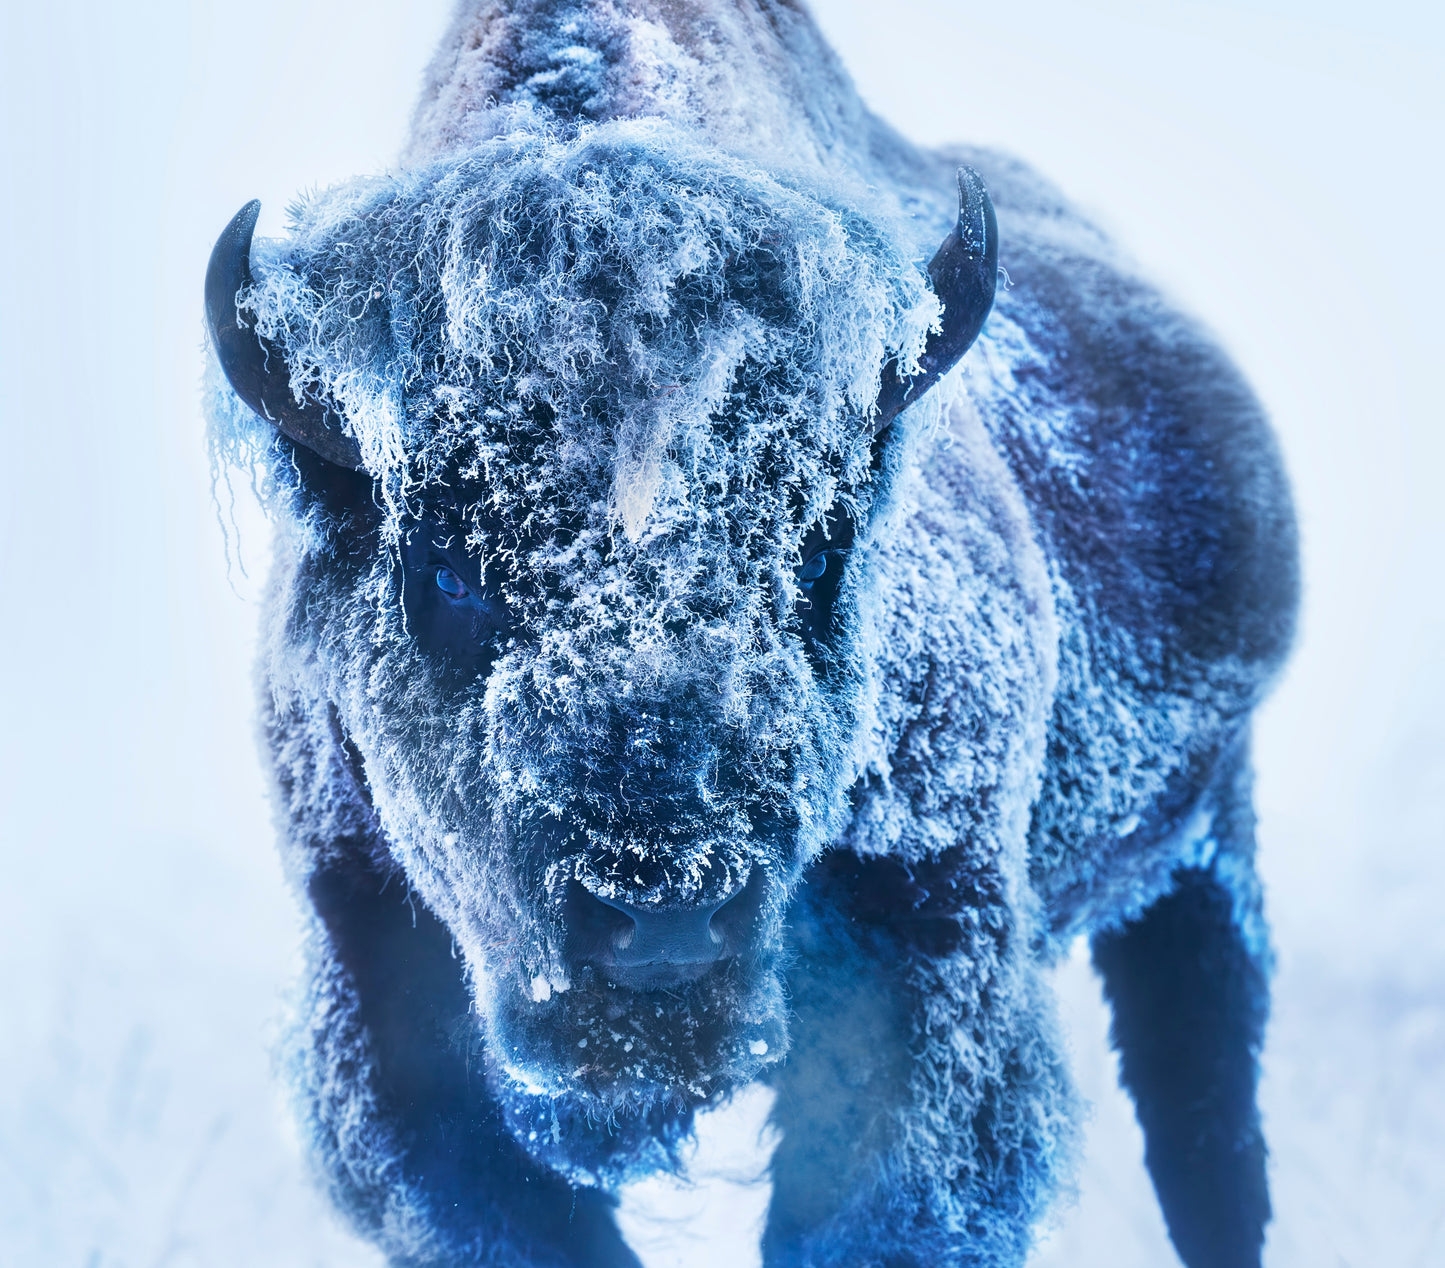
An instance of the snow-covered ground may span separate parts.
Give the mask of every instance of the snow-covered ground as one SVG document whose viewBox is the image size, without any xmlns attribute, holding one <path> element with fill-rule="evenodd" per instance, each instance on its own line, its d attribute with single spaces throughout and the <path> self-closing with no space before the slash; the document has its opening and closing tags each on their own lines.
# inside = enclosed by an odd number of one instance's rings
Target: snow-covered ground
<svg viewBox="0 0 1445 1268">
<path fill-rule="evenodd" d="M 251 740 L 250 649 L 265 532 L 242 489 L 235 500 L 248 572 L 225 562 L 198 419 L 200 277 L 213 235 L 247 197 L 265 200 L 261 233 L 275 232 L 295 190 L 385 166 L 400 144 L 421 67 L 444 24 L 448 0 L 273 0 L 44 5 L 7 0 L 0 25 L 0 436 L 0 666 L 0 1264 L 32 1268 L 339 1268 L 379 1263 L 339 1228 L 306 1180 L 268 1055 L 294 964 L 295 914 L 279 876 Z M 1272 1268 L 1423 1268 L 1445 1262 L 1445 628 L 1445 414 L 1433 392 L 1445 336 L 1440 140 L 1445 119 L 1445 27 L 1437 6 L 1401 0 L 1014 0 L 1010 3 L 817 0 L 816 12 L 872 103 L 916 139 L 994 142 L 1028 157 L 1101 217 L 1172 292 L 1224 336 L 1274 412 L 1297 488 L 1309 580 L 1303 641 L 1257 737 L 1263 859 L 1279 953 L 1264 1090 L 1277 1214 L 1268 1251 Z M 1034 1266 L 1143 1268 L 1172 1262 L 1104 1036 L 1107 1023 L 1085 960 L 1076 957 L 1058 976 L 1079 1079 L 1094 1105 L 1078 1203 L 1062 1211 Z M 747 1237 L 766 1200 L 752 1149 L 766 1104 L 757 1096 L 729 1109 L 699 1149 L 700 1188 L 648 1185 L 628 1195 L 624 1223 L 650 1266 L 756 1263 Z"/>
</svg>

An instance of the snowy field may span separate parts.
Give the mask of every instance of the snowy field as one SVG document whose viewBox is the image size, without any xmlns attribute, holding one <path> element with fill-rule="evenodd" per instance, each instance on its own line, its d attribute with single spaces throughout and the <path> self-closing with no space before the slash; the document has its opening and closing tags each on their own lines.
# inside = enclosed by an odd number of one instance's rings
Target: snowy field
<svg viewBox="0 0 1445 1268">
<path fill-rule="evenodd" d="M 261 233 L 275 233 L 295 191 L 386 166 L 399 146 L 423 63 L 443 27 L 448 0 L 149 0 L 146 5 L 5 3 L 0 19 L 0 425 L 5 443 L 0 495 L 0 862 L 0 1264 L 17 1268 L 374 1268 L 378 1257 L 344 1233 L 308 1185 L 269 1053 L 296 961 L 296 914 L 279 876 L 252 742 L 249 667 L 266 528 L 238 489 L 243 560 L 230 566 L 212 500 L 198 407 L 201 275 L 214 234 L 248 197 L 264 199 Z M 1011 2 L 815 0 L 818 16 L 874 106 L 919 141 L 973 140 L 1015 149 L 1097 214 L 1171 292 L 1224 336 L 1274 413 L 1298 493 L 1308 566 L 1304 634 L 1288 677 L 1264 713 L 1258 743 L 1262 860 L 1279 951 L 1264 1093 L 1277 1213 L 1267 1253 L 1271 1268 L 1430 1268 L 1445 1262 L 1445 505 L 1445 415 L 1434 387 L 1445 345 L 1441 148 L 1445 127 L 1445 19 L 1423 0 L 1015 0 Z M 1153 1268 L 1173 1262 L 1140 1159 L 1141 1141 L 1115 1080 L 1096 983 L 1078 956 L 1058 976 L 1078 1077 L 1094 1106 L 1077 1202 L 1060 1212 L 1033 1268 Z M 644 1185 L 627 1196 L 624 1225 L 649 1267 L 756 1264 L 751 1235 L 766 1198 L 754 1144 L 767 1106 L 755 1096 L 728 1110 L 698 1151 L 698 1186 Z"/>
</svg>

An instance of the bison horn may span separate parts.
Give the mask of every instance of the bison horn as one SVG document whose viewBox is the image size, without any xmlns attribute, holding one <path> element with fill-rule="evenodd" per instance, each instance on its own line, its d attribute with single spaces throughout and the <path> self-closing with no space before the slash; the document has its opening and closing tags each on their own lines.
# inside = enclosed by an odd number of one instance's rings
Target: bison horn
<svg viewBox="0 0 1445 1268">
<path fill-rule="evenodd" d="M 333 464 L 356 470 L 363 470 L 359 446 L 343 431 L 340 413 L 327 403 L 309 398 L 298 402 L 293 392 L 283 349 L 239 321 L 236 298 L 239 291 L 251 285 L 250 248 L 260 208 L 259 200 L 252 200 L 237 213 L 222 232 L 211 253 L 205 281 L 206 318 L 219 362 L 231 387 L 252 410 L 274 424 L 285 435 Z"/>
<path fill-rule="evenodd" d="M 899 377 L 894 360 L 885 367 L 873 425 L 875 436 L 882 433 L 905 407 L 922 396 L 962 358 L 977 337 L 993 305 L 997 278 L 997 226 L 994 208 L 981 178 L 972 168 L 962 167 L 958 173 L 960 203 L 958 221 L 927 266 L 931 283 L 943 305 L 942 328 L 929 336 L 919 360 L 919 371 L 910 378 Z"/>
</svg>

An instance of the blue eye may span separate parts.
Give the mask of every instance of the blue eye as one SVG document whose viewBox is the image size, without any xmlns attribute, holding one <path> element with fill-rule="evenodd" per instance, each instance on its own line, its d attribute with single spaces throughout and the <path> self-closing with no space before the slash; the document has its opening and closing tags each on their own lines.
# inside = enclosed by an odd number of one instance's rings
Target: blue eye
<svg viewBox="0 0 1445 1268">
<path fill-rule="evenodd" d="M 461 599 L 469 593 L 468 588 L 459 576 L 451 569 L 445 566 L 441 566 L 436 569 L 435 578 L 438 588 L 451 599 Z"/>
<path fill-rule="evenodd" d="M 809 559 L 803 566 L 799 574 L 800 582 L 805 589 L 809 588 L 826 573 L 828 565 L 828 553 L 823 552 Z"/>
</svg>

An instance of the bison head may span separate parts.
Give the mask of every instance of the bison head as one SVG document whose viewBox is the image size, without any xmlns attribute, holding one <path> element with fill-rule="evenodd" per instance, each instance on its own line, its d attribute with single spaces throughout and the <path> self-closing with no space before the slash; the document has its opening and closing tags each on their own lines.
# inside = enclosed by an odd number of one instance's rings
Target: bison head
<svg viewBox="0 0 1445 1268">
<path fill-rule="evenodd" d="M 754 1074 L 788 1046 L 778 967 L 784 904 L 808 863 L 840 833 L 871 732 L 871 553 L 905 449 L 893 419 L 963 354 L 993 301 L 993 213 L 975 176 L 963 174 L 961 220 L 925 273 L 910 246 L 911 227 L 855 190 L 843 194 L 695 150 L 655 126 L 613 124 L 567 135 L 519 131 L 438 166 L 334 191 L 299 209 L 287 244 L 251 254 L 255 205 L 242 210 L 217 244 L 207 284 L 208 315 L 225 381 L 217 406 L 252 447 L 279 502 L 283 544 L 266 670 L 282 706 L 330 718 L 370 803 L 391 859 L 450 931 L 466 962 L 491 1061 L 518 1087 L 609 1108 L 702 1097 Z"/>
</svg>

